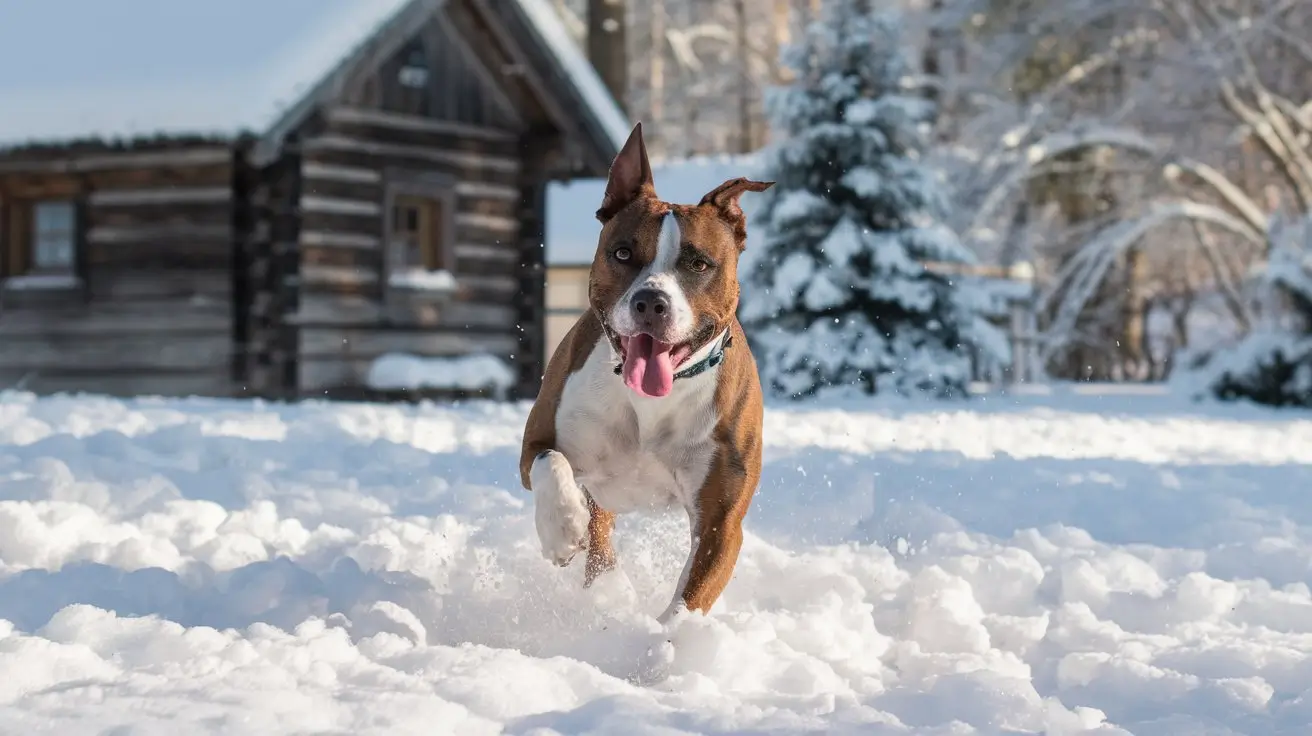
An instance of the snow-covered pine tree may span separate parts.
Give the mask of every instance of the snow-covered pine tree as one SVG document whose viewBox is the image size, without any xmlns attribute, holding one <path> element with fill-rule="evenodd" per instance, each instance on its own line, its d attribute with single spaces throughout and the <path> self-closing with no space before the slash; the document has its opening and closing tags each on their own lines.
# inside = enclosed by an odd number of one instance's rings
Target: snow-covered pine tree
<svg viewBox="0 0 1312 736">
<path fill-rule="evenodd" d="M 745 275 L 740 317 L 752 342 L 766 390 L 793 397 L 852 391 L 867 393 L 889 390 L 945 396 L 963 394 L 969 377 L 970 345 L 995 359 L 1004 360 L 1009 348 L 1005 337 L 981 316 L 978 293 L 926 268 L 925 263 L 967 263 L 975 258 L 943 220 L 949 202 L 943 182 L 920 158 L 936 111 L 928 98 L 903 86 L 913 72 L 901 42 L 899 17 L 876 9 L 874 0 L 830 0 L 825 11 L 782 56 L 785 65 L 795 71 L 795 83 L 774 90 L 766 102 L 777 142 L 764 151 L 763 176 L 777 183 L 761 200 L 750 265 Z"/>
</svg>

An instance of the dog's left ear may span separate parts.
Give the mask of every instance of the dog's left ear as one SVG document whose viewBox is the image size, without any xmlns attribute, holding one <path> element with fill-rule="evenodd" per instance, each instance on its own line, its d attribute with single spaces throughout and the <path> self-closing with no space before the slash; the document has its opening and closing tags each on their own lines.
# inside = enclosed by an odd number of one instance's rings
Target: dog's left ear
<svg viewBox="0 0 1312 736">
<path fill-rule="evenodd" d="M 745 191 L 762 192 L 773 186 L 774 182 L 764 182 L 751 180 L 744 177 L 740 177 L 726 181 L 705 195 L 699 202 L 699 206 L 712 206 L 716 208 L 720 216 L 733 224 L 739 251 L 745 247 L 746 226 L 745 217 L 738 200 Z"/>
</svg>

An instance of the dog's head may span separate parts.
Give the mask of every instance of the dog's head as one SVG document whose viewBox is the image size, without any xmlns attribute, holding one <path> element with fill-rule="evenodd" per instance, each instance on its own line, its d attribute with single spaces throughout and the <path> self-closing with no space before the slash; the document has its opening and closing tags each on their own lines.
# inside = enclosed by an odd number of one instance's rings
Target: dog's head
<svg viewBox="0 0 1312 736">
<path fill-rule="evenodd" d="M 589 301 L 603 323 L 608 338 L 623 362 L 622 374 L 627 386 L 643 396 L 661 397 L 671 393 L 674 373 L 732 324 L 740 292 L 736 268 L 746 240 L 746 219 L 737 201 L 745 191 L 764 191 L 774 183 L 739 178 L 728 180 L 705 195 L 697 205 L 668 203 L 657 196 L 639 123 L 612 164 L 603 201 L 596 214 L 602 226 L 589 284 Z"/>
</svg>

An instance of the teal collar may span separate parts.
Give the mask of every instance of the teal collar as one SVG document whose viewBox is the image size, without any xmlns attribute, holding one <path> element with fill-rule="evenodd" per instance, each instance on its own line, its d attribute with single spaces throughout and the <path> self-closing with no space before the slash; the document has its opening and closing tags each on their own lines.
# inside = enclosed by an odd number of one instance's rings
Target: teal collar
<svg viewBox="0 0 1312 736">
<path fill-rule="evenodd" d="M 692 365 L 684 368 L 674 375 L 674 380 L 690 378 L 716 367 L 723 362 L 725 351 L 732 343 L 732 333 L 728 329 L 718 345 L 704 358 Z M 623 364 L 617 364 L 614 369 L 614 373 L 619 376 L 622 372 Z"/>
</svg>

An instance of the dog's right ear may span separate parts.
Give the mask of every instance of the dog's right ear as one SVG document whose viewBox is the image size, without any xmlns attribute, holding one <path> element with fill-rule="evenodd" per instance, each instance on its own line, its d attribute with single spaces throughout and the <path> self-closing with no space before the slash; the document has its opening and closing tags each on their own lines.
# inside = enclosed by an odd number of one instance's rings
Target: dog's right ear
<svg viewBox="0 0 1312 736">
<path fill-rule="evenodd" d="M 631 202 L 643 196 L 655 196 L 655 192 L 650 164 L 642 135 L 641 123 L 638 123 L 611 165 L 604 197 L 601 206 L 596 213 L 596 218 L 604 224 Z"/>
</svg>

